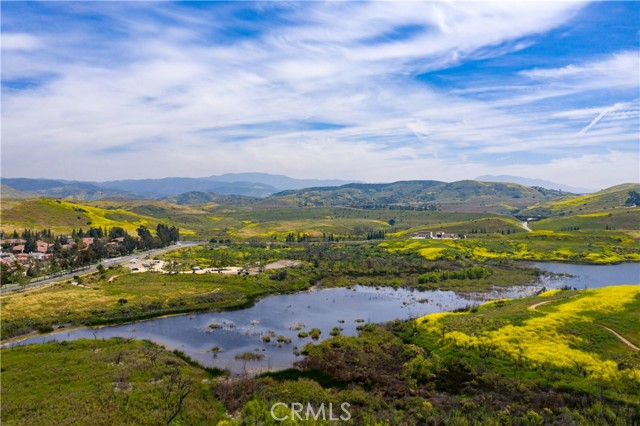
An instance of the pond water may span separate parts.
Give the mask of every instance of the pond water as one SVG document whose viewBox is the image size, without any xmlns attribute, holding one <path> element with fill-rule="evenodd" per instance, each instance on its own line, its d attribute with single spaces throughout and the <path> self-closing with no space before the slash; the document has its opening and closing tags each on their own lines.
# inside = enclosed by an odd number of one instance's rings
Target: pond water
<svg viewBox="0 0 640 426">
<path fill-rule="evenodd" d="M 54 340 L 72 340 L 80 338 L 101 338 L 120 337 L 151 340 L 171 349 L 181 350 L 203 365 L 229 370 L 233 376 L 288 368 L 300 357 L 294 352 L 313 340 L 309 337 L 299 338 L 298 333 L 316 328 L 321 330 L 320 340 L 328 338 L 333 327 L 340 327 L 342 334 L 355 336 L 357 325 L 412 318 L 430 313 L 447 311 L 504 297 L 512 298 L 532 294 L 543 287 L 556 288 L 567 285 L 581 289 L 620 284 L 640 284 L 640 264 L 627 264 L 600 266 L 537 263 L 532 265 L 548 271 L 574 275 L 555 278 L 542 277 L 539 285 L 523 288 L 517 287 L 486 293 L 459 294 L 449 291 L 424 291 L 356 286 L 350 289 L 344 288 L 323 289 L 295 294 L 270 296 L 243 310 L 173 316 L 108 327 L 78 329 L 29 338 L 12 345 L 39 343 Z M 262 359 L 250 361 L 239 360 L 235 357 L 248 352 L 258 354 Z M 277 341 L 278 336 L 290 339 L 291 343 Z M 269 343 L 262 340 L 267 335 L 271 336 Z"/>
<path fill-rule="evenodd" d="M 558 274 L 568 274 L 571 276 L 547 277 L 542 277 L 540 282 L 548 288 L 557 288 L 567 285 L 578 290 L 588 288 L 597 288 L 612 285 L 635 284 L 640 284 L 640 263 L 626 263 L 611 265 L 588 265 L 542 262 L 529 265 L 550 272 Z"/>
</svg>

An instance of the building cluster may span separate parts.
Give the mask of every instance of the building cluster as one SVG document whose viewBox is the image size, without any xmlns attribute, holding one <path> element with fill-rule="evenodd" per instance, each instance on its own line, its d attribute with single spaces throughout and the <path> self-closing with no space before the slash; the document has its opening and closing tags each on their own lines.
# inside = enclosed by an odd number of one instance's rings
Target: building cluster
<svg viewBox="0 0 640 426">
<path fill-rule="evenodd" d="M 33 260 L 46 260 L 51 259 L 54 255 L 54 244 L 39 240 L 35 242 L 34 250 L 28 251 L 26 247 L 27 240 L 23 239 L 14 239 L 0 239 L 0 262 L 9 265 L 14 265 L 16 261 L 23 265 L 27 265 Z M 88 237 L 78 239 L 85 250 L 94 244 L 96 238 Z M 73 241 L 71 236 L 67 236 L 68 243 L 59 245 L 58 249 L 61 250 L 69 249 L 77 246 L 77 242 Z M 115 246 L 124 241 L 124 237 L 119 237 L 106 244 Z"/>
<path fill-rule="evenodd" d="M 466 235 L 461 234 L 447 233 L 443 231 L 421 231 L 416 233 L 413 239 L 455 239 L 466 238 Z"/>
<path fill-rule="evenodd" d="M 25 245 L 27 240 L 21 239 L 2 239 L 0 242 L 0 263 L 4 263 L 8 265 L 13 265 L 17 261 L 24 265 L 28 264 L 30 260 L 39 260 L 48 259 L 53 256 L 51 248 L 52 244 L 40 240 L 36 241 L 36 250 L 34 251 L 26 252 Z"/>
</svg>

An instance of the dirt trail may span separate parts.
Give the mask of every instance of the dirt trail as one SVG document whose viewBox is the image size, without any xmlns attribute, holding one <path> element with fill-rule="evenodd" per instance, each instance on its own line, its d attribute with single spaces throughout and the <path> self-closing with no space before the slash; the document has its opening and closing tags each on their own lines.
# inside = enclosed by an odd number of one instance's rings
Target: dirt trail
<svg viewBox="0 0 640 426">
<path fill-rule="evenodd" d="M 610 332 L 626 345 L 633 350 L 638 351 L 640 351 L 640 348 L 639 348 L 630 342 L 622 336 L 613 330 L 605 326 L 600 326 L 602 327 Z"/>
<path fill-rule="evenodd" d="M 538 307 L 545 304 L 549 303 L 553 301 L 559 300 L 561 299 L 550 299 L 552 300 L 543 301 L 535 304 L 528 307 L 529 310 L 534 310 Z"/>
<path fill-rule="evenodd" d="M 533 232 L 529 227 L 529 225 L 527 221 L 523 222 L 521 224 L 524 229 L 529 232 Z"/>
<path fill-rule="evenodd" d="M 640 348 L 639 348 L 619 334 L 613 330 L 605 326 L 599 325 L 603 328 L 607 330 L 611 333 L 627 346 L 633 350 L 640 351 Z M 545 304 L 562 299 L 551 299 L 534 304 L 528 307 L 529 310 L 534 310 L 538 307 Z"/>
</svg>

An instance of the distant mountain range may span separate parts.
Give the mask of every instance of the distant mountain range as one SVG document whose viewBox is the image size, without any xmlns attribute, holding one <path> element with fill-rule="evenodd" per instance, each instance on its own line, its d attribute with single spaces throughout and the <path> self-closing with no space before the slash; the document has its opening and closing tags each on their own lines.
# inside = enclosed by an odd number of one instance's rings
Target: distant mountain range
<svg viewBox="0 0 640 426">
<path fill-rule="evenodd" d="M 101 182 L 90 182 L 46 179 L 2 178 L 3 192 L 12 190 L 19 191 L 22 195 L 43 196 L 92 200 L 114 197 L 143 198 L 157 198 L 174 197 L 187 192 L 213 193 L 219 195 L 237 195 L 263 198 L 280 191 L 317 186 L 337 186 L 349 183 L 354 181 L 336 180 L 296 179 L 281 175 L 274 175 L 263 173 L 242 173 L 196 178 L 173 177 L 158 179 L 124 180 Z"/>
<path fill-rule="evenodd" d="M 124 180 L 101 182 L 89 182 L 48 179 L 2 178 L 2 198 L 49 197 L 94 200 L 110 198 L 136 198 L 159 199 L 179 204 L 234 203 L 240 204 L 255 203 L 285 205 L 329 206 L 342 205 L 354 206 L 383 205 L 414 206 L 433 204 L 445 204 L 447 209 L 468 209 L 471 205 L 480 210 L 507 212 L 530 205 L 548 201 L 556 197 L 569 195 L 569 191 L 575 193 L 594 192 L 584 188 L 577 188 L 542 180 L 522 178 L 513 176 L 481 176 L 475 181 L 444 182 L 436 181 L 408 181 L 380 184 L 371 184 L 339 180 L 295 179 L 287 176 L 262 173 L 238 173 L 198 178 L 174 177 L 158 179 Z"/>
<path fill-rule="evenodd" d="M 522 177 L 506 175 L 482 175 L 474 179 L 478 181 L 491 182 L 514 183 L 532 187 L 536 186 L 548 189 L 554 189 L 579 194 L 593 193 L 597 190 L 579 187 L 575 187 L 540 179 L 534 179 Z"/>
</svg>

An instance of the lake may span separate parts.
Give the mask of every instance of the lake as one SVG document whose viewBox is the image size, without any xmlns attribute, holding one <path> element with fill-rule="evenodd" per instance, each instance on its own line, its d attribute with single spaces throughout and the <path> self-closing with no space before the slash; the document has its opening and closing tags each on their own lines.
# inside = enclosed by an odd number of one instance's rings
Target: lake
<svg viewBox="0 0 640 426">
<path fill-rule="evenodd" d="M 550 272 L 573 275 L 556 277 L 542 276 L 538 285 L 526 287 L 514 287 L 488 293 L 459 294 L 449 291 L 426 291 L 358 286 L 351 288 L 332 288 L 287 295 L 274 295 L 258 301 L 253 307 L 237 311 L 190 314 L 160 318 L 122 325 L 64 331 L 26 339 L 12 345 L 39 343 L 54 340 L 72 340 L 80 338 L 101 338 L 120 337 L 151 340 L 171 349 L 181 350 L 203 365 L 230 370 L 232 375 L 241 375 L 288 368 L 300 357 L 295 352 L 314 340 L 308 337 L 299 339 L 298 333 L 315 328 L 321 329 L 321 340 L 329 337 L 333 327 L 342 327 L 341 334 L 355 335 L 360 324 L 385 322 L 397 319 L 408 319 L 431 313 L 451 310 L 500 298 L 513 298 L 533 294 L 544 286 L 548 289 L 567 285 L 580 289 L 622 284 L 640 284 L 640 264 L 624 264 L 600 266 L 551 263 L 535 263 L 530 265 Z M 265 358 L 255 361 L 241 361 L 234 357 L 247 352 L 260 354 Z M 291 343 L 277 342 L 278 335 L 291 340 Z M 262 340 L 269 334 L 270 342 Z"/>
</svg>

